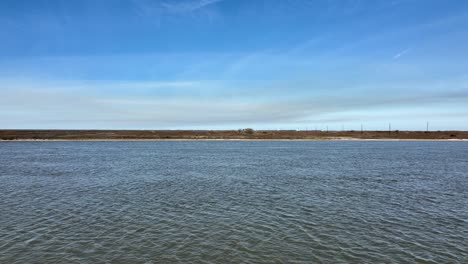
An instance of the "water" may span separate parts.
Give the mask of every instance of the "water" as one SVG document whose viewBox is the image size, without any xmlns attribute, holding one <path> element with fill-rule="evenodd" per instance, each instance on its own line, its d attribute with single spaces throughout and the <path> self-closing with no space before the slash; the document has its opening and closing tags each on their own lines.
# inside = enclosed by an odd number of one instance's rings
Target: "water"
<svg viewBox="0 0 468 264">
<path fill-rule="evenodd" d="M 468 144 L 464 142 L 12 142 L 0 144 L 0 263 L 322 263 L 468 263 Z"/>
</svg>

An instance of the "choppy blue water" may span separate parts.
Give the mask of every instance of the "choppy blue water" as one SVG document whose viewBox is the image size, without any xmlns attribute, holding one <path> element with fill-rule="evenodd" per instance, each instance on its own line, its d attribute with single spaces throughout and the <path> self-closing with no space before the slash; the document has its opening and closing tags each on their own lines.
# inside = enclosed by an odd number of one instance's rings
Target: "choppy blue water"
<svg viewBox="0 0 468 264">
<path fill-rule="evenodd" d="M 0 143 L 0 263 L 385 263 L 468 263 L 468 142 L 187 142 L 20 142 Z"/>
</svg>

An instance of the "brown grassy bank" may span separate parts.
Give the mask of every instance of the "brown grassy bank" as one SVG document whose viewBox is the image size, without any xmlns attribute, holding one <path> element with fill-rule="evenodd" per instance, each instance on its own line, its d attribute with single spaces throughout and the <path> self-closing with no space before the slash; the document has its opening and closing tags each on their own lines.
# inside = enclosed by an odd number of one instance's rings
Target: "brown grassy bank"
<svg viewBox="0 0 468 264">
<path fill-rule="evenodd" d="M 259 140 L 321 140 L 344 139 L 361 139 L 376 140 L 381 139 L 410 140 L 429 140 L 468 139 L 468 131 L 432 131 L 428 132 L 420 131 L 366 131 L 362 132 L 358 131 L 302 131 L 286 130 L 276 131 L 272 130 L 264 131 L 240 130 L 0 130 L 0 140 L 172 140 L 214 140 L 218 139 Z"/>
</svg>

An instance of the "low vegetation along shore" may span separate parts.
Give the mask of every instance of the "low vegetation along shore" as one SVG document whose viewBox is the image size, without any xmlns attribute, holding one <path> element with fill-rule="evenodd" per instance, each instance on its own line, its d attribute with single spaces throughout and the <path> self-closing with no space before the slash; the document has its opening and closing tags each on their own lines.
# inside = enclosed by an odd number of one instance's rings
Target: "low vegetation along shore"
<svg viewBox="0 0 468 264">
<path fill-rule="evenodd" d="M 468 140 L 468 131 L 361 131 L 306 131 L 284 130 L 277 131 L 273 130 L 262 130 L 256 131 L 252 129 L 241 129 L 239 130 L 0 130 L 0 140 L 4 141 L 21 140 Z"/>
</svg>

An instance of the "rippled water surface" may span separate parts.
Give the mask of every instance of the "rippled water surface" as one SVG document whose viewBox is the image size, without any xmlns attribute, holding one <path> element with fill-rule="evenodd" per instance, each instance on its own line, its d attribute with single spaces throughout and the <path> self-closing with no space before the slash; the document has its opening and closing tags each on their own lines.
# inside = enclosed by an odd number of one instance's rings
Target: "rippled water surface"
<svg viewBox="0 0 468 264">
<path fill-rule="evenodd" d="M 464 142 L 12 142 L 0 144 L 0 263 L 298 263 L 468 263 L 468 144 Z"/>
</svg>

